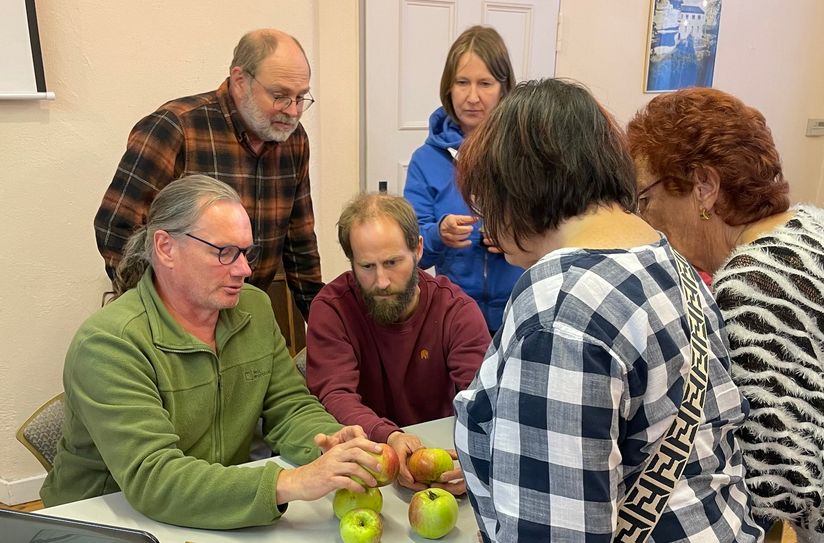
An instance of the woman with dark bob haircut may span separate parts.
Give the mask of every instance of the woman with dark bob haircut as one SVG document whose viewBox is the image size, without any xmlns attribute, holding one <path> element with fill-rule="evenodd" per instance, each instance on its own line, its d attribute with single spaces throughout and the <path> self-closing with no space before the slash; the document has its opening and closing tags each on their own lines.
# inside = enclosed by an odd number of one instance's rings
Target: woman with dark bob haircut
<svg viewBox="0 0 824 543">
<path fill-rule="evenodd" d="M 644 527 L 656 542 L 760 542 L 763 532 L 751 518 L 740 449 L 733 435 L 745 417 L 746 403 L 729 377 L 722 321 L 712 296 L 689 265 L 673 253 L 668 241 L 635 214 L 634 168 L 621 129 L 586 89 L 577 83 L 549 79 L 519 84 L 465 142 L 458 163 L 458 180 L 465 198 L 485 220 L 488 233 L 511 262 L 527 269 L 514 287 L 501 328 L 470 387 L 456 396 L 456 446 L 473 508 L 485 541 L 625 541 L 629 531 Z M 641 490 L 650 480 L 669 481 L 651 493 L 650 507 L 661 514 L 657 521 L 633 517 Z M 682 462 L 668 454 L 679 449 Z M 689 339 L 703 341 L 692 350 Z"/>
<path fill-rule="evenodd" d="M 698 268 L 713 276 L 712 287 L 727 326 L 733 378 L 751 404 L 751 414 L 740 432 L 749 489 L 753 496 L 753 515 L 765 527 L 780 519 L 793 524 L 801 540 L 824 541 L 824 296 L 824 212 L 807 204 L 791 207 L 779 156 L 763 114 L 735 97 L 716 89 L 694 88 L 658 96 L 632 119 L 628 127 L 629 144 L 638 172 L 637 183 L 640 213 L 652 226 L 666 234 L 673 246 Z"/>
</svg>

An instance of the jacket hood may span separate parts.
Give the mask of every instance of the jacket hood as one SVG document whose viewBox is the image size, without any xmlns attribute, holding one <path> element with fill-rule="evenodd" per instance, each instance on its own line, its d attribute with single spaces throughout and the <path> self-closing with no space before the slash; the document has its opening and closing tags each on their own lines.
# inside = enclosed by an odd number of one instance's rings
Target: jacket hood
<svg viewBox="0 0 824 543">
<path fill-rule="evenodd" d="M 449 148 L 458 149 L 463 141 L 464 136 L 459 126 L 450 119 L 443 107 L 439 107 L 431 115 L 429 119 L 429 135 L 426 140 L 426 144 L 445 150 Z"/>
</svg>

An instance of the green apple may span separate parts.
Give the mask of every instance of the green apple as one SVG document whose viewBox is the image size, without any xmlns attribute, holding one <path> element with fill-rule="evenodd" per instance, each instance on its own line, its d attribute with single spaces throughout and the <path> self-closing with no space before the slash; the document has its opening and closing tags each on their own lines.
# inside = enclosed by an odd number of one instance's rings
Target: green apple
<svg viewBox="0 0 824 543">
<path fill-rule="evenodd" d="M 453 469 L 454 465 L 453 460 L 449 453 L 445 450 L 440 448 L 422 448 L 413 452 L 407 461 L 407 465 L 410 472 L 415 481 L 428 485 L 439 480 L 442 474 Z"/>
<path fill-rule="evenodd" d="M 429 488 L 416 493 L 409 503 L 409 524 L 417 534 L 428 539 L 439 539 L 449 533 L 458 521 L 458 502 L 453 495 L 441 488 Z"/>
<path fill-rule="evenodd" d="M 408 517 L 410 525 L 415 532 L 426 539 L 439 539 L 451 531 L 457 522 L 459 506 L 456 499 L 452 494 L 442 488 L 430 488 L 417 492 L 411 499 L 408 512 Z"/>
<path fill-rule="evenodd" d="M 359 493 L 343 488 L 336 491 L 333 500 L 333 507 L 335 515 L 340 519 L 350 510 L 360 508 L 365 508 L 373 510 L 379 513 L 382 511 L 383 499 L 380 489 L 376 487 L 366 488 L 365 492 Z"/>
<path fill-rule="evenodd" d="M 339 531 L 343 543 L 379 543 L 383 532 L 383 523 L 380 514 L 372 509 L 358 508 L 350 511 L 343 515 L 340 521 Z"/>
</svg>

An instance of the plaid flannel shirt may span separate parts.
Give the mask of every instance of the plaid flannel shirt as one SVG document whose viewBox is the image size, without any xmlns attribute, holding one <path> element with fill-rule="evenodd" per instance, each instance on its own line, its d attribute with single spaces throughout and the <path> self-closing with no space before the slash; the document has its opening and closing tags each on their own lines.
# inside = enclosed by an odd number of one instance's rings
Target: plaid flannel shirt
<svg viewBox="0 0 824 543">
<path fill-rule="evenodd" d="M 174 179 L 191 174 L 205 174 L 228 184 L 238 192 L 250 218 L 255 242 L 262 247 L 261 255 L 248 282 L 264 290 L 268 288 L 281 262 L 297 304 L 305 318 L 311 301 L 323 285 L 321 275 L 308 173 L 309 149 L 308 138 L 301 124 L 284 143 L 266 142 L 258 155 L 252 151 L 244 125 L 229 93 L 228 78 L 217 90 L 171 101 L 138 122 L 130 134 L 125 152 L 94 220 L 98 248 L 105 261 L 107 274 L 112 278 L 127 240 L 136 227 L 145 223 L 149 207 L 158 191 Z"/>
<path fill-rule="evenodd" d="M 628 250 L 557 250 L 544 257 L 523 275 L 513 290 L 503 324 L 470 388 L 456 395 L 456 443 L 471 501 L 485 541 L 561 541 L 610 542 L 617 522 L 617 511 L 627 489 L 633 484 L 679 409 L 690 364 L 689 330 L 669 243 L 662 239 L 660 243 Z M 650 540 L 658 542 L 759 542 L 763 533 L 751 518 L 740 449 L 734 435 L 749 408 L 728 375 L 729 362 L 720 314 L 707 289 L 702 285 L 710 352 L 708 389 L 703 418 L 690 459 Z"/>
</svg>

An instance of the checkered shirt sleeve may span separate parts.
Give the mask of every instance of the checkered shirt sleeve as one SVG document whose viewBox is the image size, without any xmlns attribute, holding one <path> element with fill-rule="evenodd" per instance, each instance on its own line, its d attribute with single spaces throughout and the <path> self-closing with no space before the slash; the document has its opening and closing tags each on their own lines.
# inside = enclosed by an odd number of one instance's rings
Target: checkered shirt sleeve
<svg viewBox="0 0 824 543">
<path fill-rule="evenodd" d="M 485 541 L 611 541 L 623 492 L 634 482 L 677 412 L 689 366 L 688 328 L 669 245 L 663 239 L 660 244 L 627 251 L 562 250 L 550 253 L 524 274 L 512 293 L 501 332 L 497 334 L 472 385 L 456 396 L 456 444 L 472 504 Z M 705 416 L 687 467 L 653 535 L 653 541 L 757 541 L 761 533 L 749 517 L 740 451 L 732 435 L 743 419 L 747 406 L 728 376 L 728 361 L 718 311 L 705 288 L 704 304 L 712 350 Z"/>
</svg>

